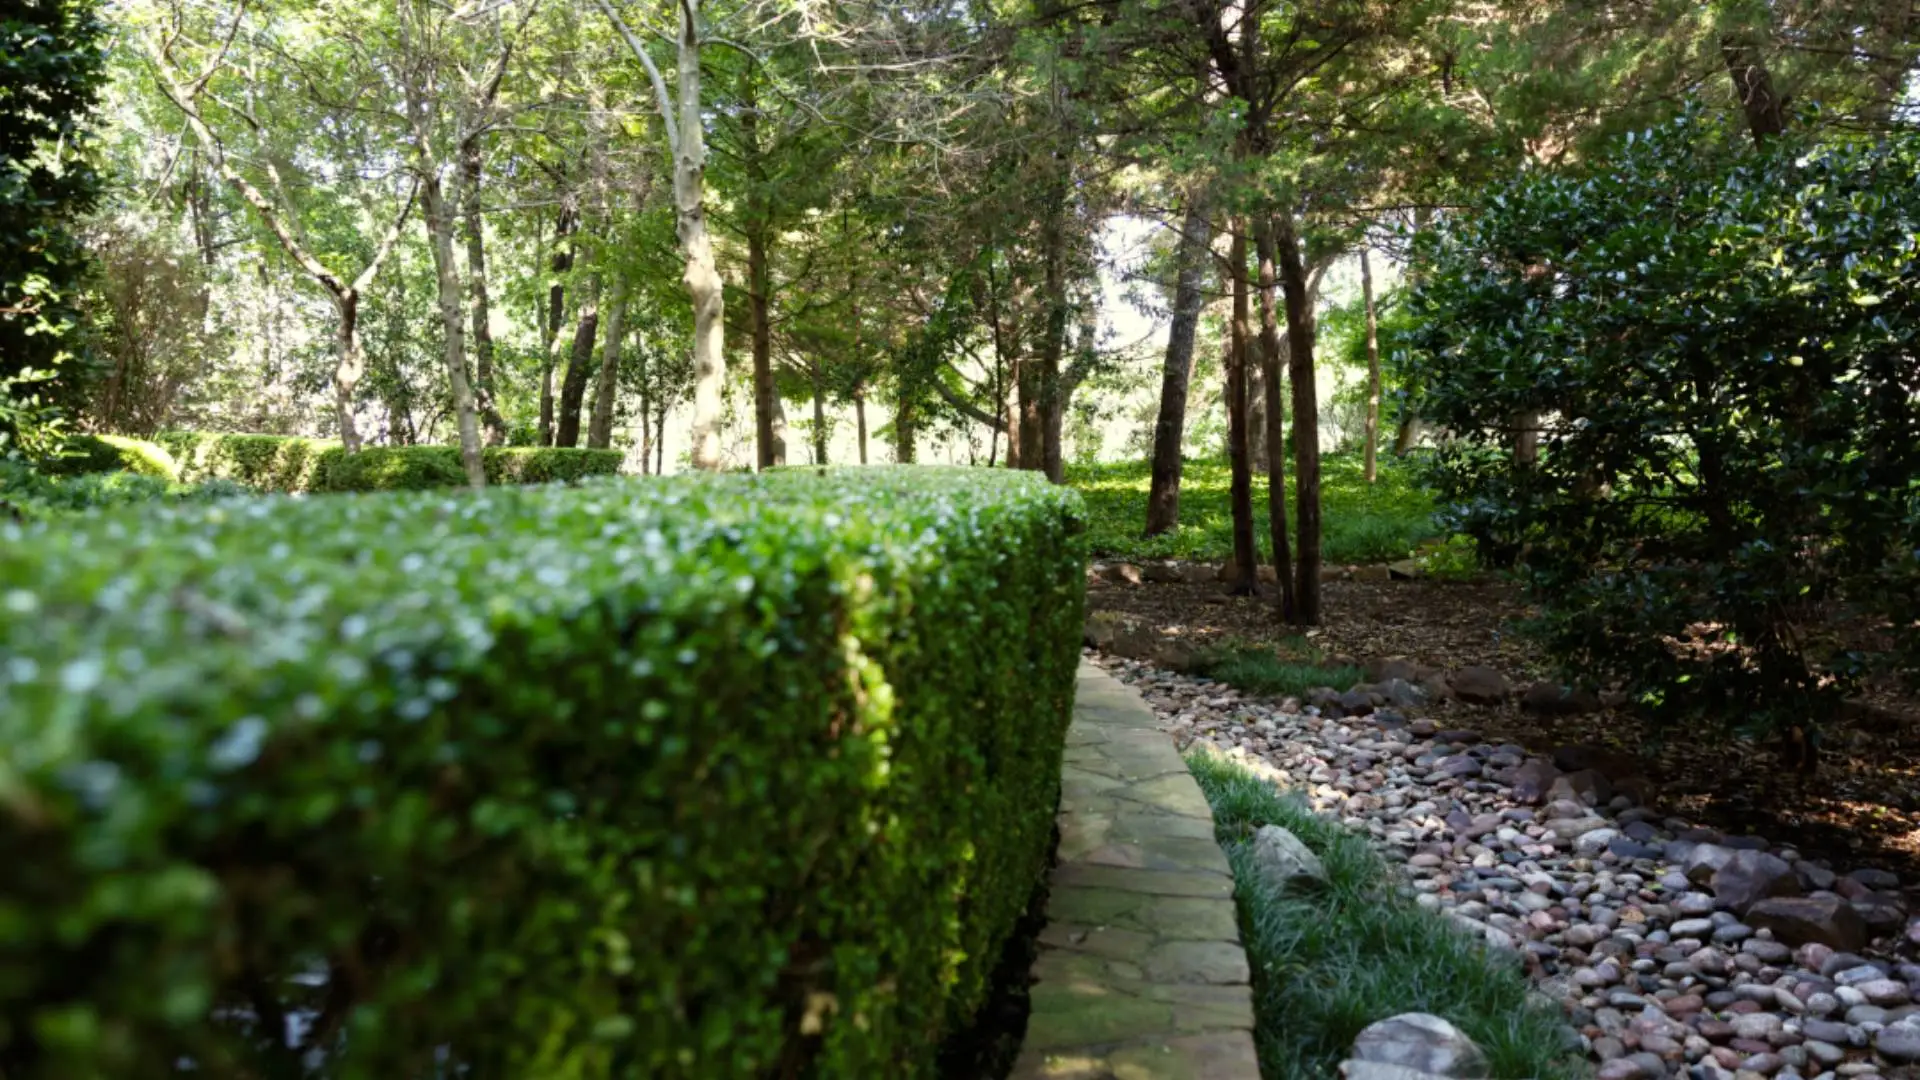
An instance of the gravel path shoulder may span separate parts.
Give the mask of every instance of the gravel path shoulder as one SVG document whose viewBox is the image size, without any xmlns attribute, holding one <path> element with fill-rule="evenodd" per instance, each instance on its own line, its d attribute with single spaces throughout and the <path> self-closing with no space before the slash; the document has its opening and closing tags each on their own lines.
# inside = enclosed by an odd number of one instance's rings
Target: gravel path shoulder
<svg viewBox="0 0 1920 1080">
<path fill-rule="evenodd" d="M 1908 918 L 1910 890 L 1891 872 L 1830 866 L 1818 857 L 1753 836 L 1729 835 L 1646 810 L 1627 792 L 1612 791 L 1602 771 L 1545 759 L 1388 709 L 1370 717 L 1322 718 L 1317 709 L 1251 698 L 1227 686 L 1115 658 L 1094 658 L 1137 689 L 1181 745 L 1201 740 L 1307 796 L 1315 809 L 1372 838 L 1388 858 L 1402 864 L 1417 902 L 1439 912 L 1523 965 L 1541 992 L 1562 1003 L 1603 1079 L 1920 1076 L 1920 964 L 1913 963 L 1920 921 Z"/>
</svg>

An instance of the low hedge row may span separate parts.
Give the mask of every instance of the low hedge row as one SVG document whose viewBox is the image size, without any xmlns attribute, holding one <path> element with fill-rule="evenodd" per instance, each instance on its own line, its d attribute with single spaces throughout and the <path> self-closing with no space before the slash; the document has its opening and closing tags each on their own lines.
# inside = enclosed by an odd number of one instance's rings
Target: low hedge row
<svg viewBox="0 0 1920 1080">
<path fill-rule="evenodd" d="M 177 432 L 160 434 L 157 439 L 179 462 L 181 480 L 229 479 L 255 490 L 284 493 L 413 490 L 463 486 L 466 479 L 458 448 L 445 446 L 371 447 L 349 456 L 336 441 L 287 436 Z M 489 484 L 527 484 L 578 480 L 588 476 L 617 474 L 624 457 L 620 451 L 570 448 L 487 447 L 482 456 Z"/>
<path fill-rule="evenodd" d="M 122 471 L 166 481 L 178 481 L 180 470 L 168 450 L 155 442 L 113 435 L 82 435 L 68 438 L 63 454 L 45 463 L 44 471 L 57 476 L 75 476 Z"/>
<path fill-rule="evenodd" d="M 487 1078 L 919 1077 L 982 1000 L 990 967 L 1045 868 L 1083 613 L 1084 526 L 1078 496 L 1019 472 L 907 469 L 633 481 L 113 510 L 61 531 L 0 525 L 0 845 L 0 989 L 0 1074 L 16 1080 L 173 1077 Z"/>
</svg>

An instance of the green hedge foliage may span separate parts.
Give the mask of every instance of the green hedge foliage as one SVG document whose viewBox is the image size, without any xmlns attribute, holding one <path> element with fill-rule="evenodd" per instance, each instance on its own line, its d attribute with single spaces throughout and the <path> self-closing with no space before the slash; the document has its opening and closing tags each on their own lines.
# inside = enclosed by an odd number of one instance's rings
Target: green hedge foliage
<svg viewBox="0 0 1920 1080">
<path fill-rule="evenodd" d="M 22 462 L 0 459 L 0 517 L 20 520 L 50 518 L 68 514 L 90 512 L 107 507 L 170 500 L 209 501 L 248 494 L 246 490 L 225 480 L 189 485 L 126 471 L 114 471 L 68 476 L 49 475 Z"/>
<path fill-rule="evenodd" d="M 348 456 L 336 441 L 272 435 L 227 435 L 183 432 L 162 434 L 158 439 L 180 460 L 182 480 L 228 479 L 260 491 L 290 493 L 413 490 L 463 486 L 467 481 L 456 446 L 371 447 Z M 579 480 L 589 476 L 617 474 L 624 457 L 619 451 L 567 448 L 488 447 L 482 455 L 489 484 L 527 484 Z"/>
<path fill-rule="evenodd" d="M 0 880 L 0 1073 L 14 1080 L 174 1077 L 324 1076 L 349 1080 L 929 1076 L 941 1041 L 977 1010 L 995 959 L 1046 866 L 1084 605 L 1084 528 L 1079 497 L 1022 472 L 880 469 L 176 505 L 106 512 L 62 531 L 0 524 L 0 853 L 15 870 Z"/>
<path fill-rule="evenodd" d="M 158 434 L 156 440 L 171 452 L 180 465 L 180 478 L 188 483 L 214 479 L 230 480 L 257 491 L 280 492 L 303 492 L 309 489 L 319 458 L 329 449 L 340 449 L 335 441 L 286 436 L 245 434 L 214 434 L 191 432 L 171 432 Z"/>
<path fill-rule="evenodd" d="M 72 476 L 123 471 L 167 481 L 180 480 L 180 471 L 172 455 L 159 443 L 113 435 L 76 435 L 67 439 L 63 454 L 44 463 L 43 470 L 55 476 Z"/>
</svg>

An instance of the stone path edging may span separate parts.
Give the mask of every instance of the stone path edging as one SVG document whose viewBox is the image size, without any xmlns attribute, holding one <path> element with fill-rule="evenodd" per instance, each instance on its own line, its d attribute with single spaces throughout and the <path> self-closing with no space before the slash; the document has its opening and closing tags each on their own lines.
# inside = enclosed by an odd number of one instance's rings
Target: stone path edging
<svg viewBox="0 0 1920 1080">
<path fill-rule="evenodd" d="M 1239 938 L 1230 866 L 1214 840 L 1211 810 L 1179 753 L 1137 691 L 1083 660 L 1063 768 L 1058 864 L 1051 873 L 1046 928 L 1041 933 L 1028 1031 L 1011 1080 L 1258 1080 L 1248 963 Z"/>
</svg>

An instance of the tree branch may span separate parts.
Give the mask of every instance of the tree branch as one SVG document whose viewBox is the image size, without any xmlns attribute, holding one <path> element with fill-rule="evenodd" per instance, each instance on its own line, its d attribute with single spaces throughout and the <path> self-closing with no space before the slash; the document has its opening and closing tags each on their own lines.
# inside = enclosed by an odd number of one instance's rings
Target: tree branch
<svg viewBox="0 0 1920 1080">
<path fill-rule="evenodd" d="M 595 0 L 598 5 L 644 68 L 653 87 L 657 108 L 665 126 L 669 150 L 669 165 L 678 154 L 681 142 L 673 103 L 661 73 L 639 39 L 620 17 L 608 0 Z"/>
</svg>

